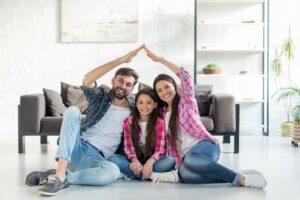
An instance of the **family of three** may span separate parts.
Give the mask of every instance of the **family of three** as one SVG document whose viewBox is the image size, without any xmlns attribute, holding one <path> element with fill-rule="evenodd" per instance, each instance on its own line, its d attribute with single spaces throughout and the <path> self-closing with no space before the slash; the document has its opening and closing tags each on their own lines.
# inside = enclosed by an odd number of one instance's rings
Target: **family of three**
<svg viewBox="0 0 300 200">
<path fill-rule="evenodd" d="M 260 172 L 253 170 L 236 172 L 218 163 L 220 148 L 216 139 L 206 130 L 201 121 L 195 96 L 192 78 L 186 70 L 151 52 L 145 44 L 125 55 L 92 70 L 84 76 L 83 85 L 83 91 L 89 103 L 87 115 L 85 121 L 81 124 L 81 114 L 79 108 L 72 106 L 65 111 L 60 134 L 60 141 L 56 156 L 57 166 L 55 170 L 39 171 L 31 172 L 26 178 L 26 185 L 42 185 L 37 192 L 43 195 L 55 195 L 69 187 L 69 184 L 90 185 L 108 185 L 120 178 L 132 178 L 140 180 L 152 180 L 153 182 L 192 183 L 206 184 L 211 183 L 230 183 L 236 186 L 262 188 L 266 187 L 266 181 Z M 101 86 L 97 87 L 96 80 L 114 68 L 124 63 L 128 63 L 143 49 L 149 58 L 164 65 L 176 74 L 181 81 L 181 92 L 178 94 L 177 85 L 171 76 L 164 74 L 157 75 L 153 83 L 153 89 L 149 88 L 140 90 L 134 98 L 130 95 L 138 81 L 138 75 L 132 68 L 119 68 L 112 79 L 112 87 L 110 91 Z"/>
</svg>

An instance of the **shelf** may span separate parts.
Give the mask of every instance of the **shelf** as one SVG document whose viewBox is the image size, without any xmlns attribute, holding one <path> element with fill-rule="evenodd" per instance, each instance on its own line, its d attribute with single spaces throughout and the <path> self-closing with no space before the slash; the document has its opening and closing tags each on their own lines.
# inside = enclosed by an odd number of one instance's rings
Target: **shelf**
<svg viewBox="0 0 300 200">
<path fill-rule="evenodd" d="M 219 21 L 213 21 L 209 22 L 209 21 L 207 22 L 198 22 L 197 25 L 200 26 L 221 26 L 219 25 L 226 26 L 256 26 L 260 27 L 260 26 L 262 27 L 266 25 L 266 23 L 257 22 L 251 23 L 244 22 L 232 21 L 225 22 Z"/>
<path fill-rule="evenodd" d="M 214 92 L 219 93 L 226 93 L 235 96 L 235 102 L 241 105 L 241 112 L 247 112 L 247 117 L 243 118 L 240 127 L 247 121 L 247 125 L 257 124 L 258 129 L 268 136 L 269 118 L 269 77 L 268 72 L 269 64 L 267 59 L 269 51 L 269 14 L 268 12 L 269 0 L 196 0 L 195 5 L 195 18 L 194 22 L 195 30 L 194 75 L 195 82 L 198 84 L 208 84 L 213 85 Z M 208 63 L 215 63 L 223 68 L 222 74 L 203 74 L 202 70 Z M 243 70 L 247 70 L 248 74 L 239 74 Z M 250 119 L 250 123 L 246 120 Z"/>
<path fill-rule="evenodd" d="M 235 3 L 239 4 L 246 3 L 265 3 L 265 0 L 197 0 L 197 3 L 212 3 L 210 4 L 217 3 Z"/>
<path fill-rule="evenodd" d="M 259 74 L 203 74 L 198 71 L 197 74 L 197 76 L 202 77 L 200 76 L 205 77 L 220 77 L 218 78 L 225 77 L 223 78 L 230 77 L 237 77 L 241 78 L 240 77 L 244 78 L 259 77 L 264 78 L 262 77 L 267 77 L 267 75 Z"/>
<path fill-rule="evenodd" d="M 266 51 L 265 49 L 221 49 L 221 48 L 219 49 L 215 48 L 217 49 L 199 49 L 196 51 L 200 53 L 211 52 L 230 52 L 235 53 L 233 52 L 248 53 L 262 53 Z"/>
<path fill-rule="evenodd" d="M 258 99 L 243 99 L 241 100 L 237 99 L 236 102 L 238 104 L 254 103 L 259 103 L 268 102 L 266 100 Z"/>
</svg>

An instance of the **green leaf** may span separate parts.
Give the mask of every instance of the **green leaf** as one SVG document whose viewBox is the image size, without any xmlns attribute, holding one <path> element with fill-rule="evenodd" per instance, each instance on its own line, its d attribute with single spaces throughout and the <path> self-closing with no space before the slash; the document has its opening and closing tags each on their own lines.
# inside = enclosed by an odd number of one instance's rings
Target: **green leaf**
<svg viewBox="0 0 300 200">
<path fill-rule="evenodd" d="M 293 97 L 298 96 L 300 97 L 300 88 L 292 87 L 283 87 L 285 88 L 281 88 L 274 93 L 272 97 L 273 98 L 275 98 L 277 102 L 279 102 L 283 100 L 288 99 Z"/>
</svg>

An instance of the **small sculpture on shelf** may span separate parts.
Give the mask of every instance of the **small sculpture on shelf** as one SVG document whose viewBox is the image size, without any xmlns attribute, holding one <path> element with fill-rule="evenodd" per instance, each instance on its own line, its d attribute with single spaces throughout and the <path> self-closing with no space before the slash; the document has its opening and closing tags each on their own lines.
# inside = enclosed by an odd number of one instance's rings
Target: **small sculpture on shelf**
<svg viewBox="0 0 300 200">
<path fill-rule="evenodd" d="M 246 68 L 241 68 L 239 74 L 242 75 L 247 75 L 247 73 L 248 73 Z"/>
<path fill-rule="evenodd" d="M 206 65 L 203 69 L 203 73 L 206 74 L 220 74 L 222 71 L 222 67 L 221 69 L 218 65 L 214 64 L 210 64 Z"/>
</svg>

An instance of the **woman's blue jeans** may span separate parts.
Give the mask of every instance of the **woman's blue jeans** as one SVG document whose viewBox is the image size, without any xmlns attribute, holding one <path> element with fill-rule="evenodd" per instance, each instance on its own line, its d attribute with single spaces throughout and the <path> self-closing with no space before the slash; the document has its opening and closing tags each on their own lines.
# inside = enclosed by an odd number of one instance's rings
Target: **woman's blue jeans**
<svg viewBox="0 0 300 200">
<path fill-rule="evenodd" d="M 200 183 L 204 184 L 215 183 L 231 183 L 237 185 L 240 175 L 218 163 L 220 153 L 220 149 L 219 144 L 207 140 L 203 140 L 195 145 L 188 151 L 184 157 L 182 162 L 179 167 L 179 176 L 182 182 L 187 183 Z"/>
</svg>

